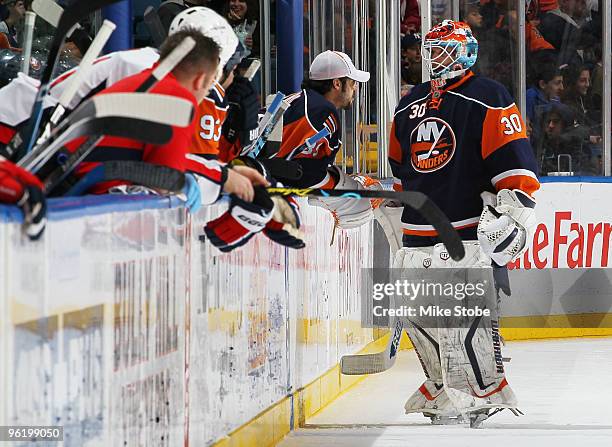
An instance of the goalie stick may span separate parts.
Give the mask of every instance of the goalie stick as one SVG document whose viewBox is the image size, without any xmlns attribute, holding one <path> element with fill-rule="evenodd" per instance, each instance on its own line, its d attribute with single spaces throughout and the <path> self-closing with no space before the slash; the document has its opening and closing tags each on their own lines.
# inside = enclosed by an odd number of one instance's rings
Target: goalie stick
<svg viewBox="0 0 612 447">
<path fill-rule="evenodd" d="M 438 207 L 435 203 L 424 194 L 416 191 L 402 191 L 402 192 L 378 190 L 344 190 L 308 188 L 266 188 L 269 193 L 283 196 L 294 195 L 302 197 L 307 196 L 330 197 L 340 197 L 348 199 L 389 199 L 397 201 L 413 209 L 421 215 L 436 230 L 441 241 L 445 246 L 450 256 L 457 261 L 462 259 L 465 254 L 464 246 L 459 235 L 446 216 Z"/>
<path fill-rule="evenodd" d="M 101 182 L 117 180 L 127 181 L 153 189 L 164 190 L 170 192 L 181 192 L 185 183 L 185 175 L 180 171 L 167 167 L 144 162 L 132 161 L 112 161 L 102 163 L 89 172 L 72 187 L 64 196 L 74 196 L 81 195 L 96 184 Z"/>
<path fill-rule="evenodd" d="M 57 125 L 83 82 L 87 77 L 91 71 L 95 59 L 102 50 L 116 26 L 114 23 L 108 20 L 104 20 L 101 28 L 87 51 L 68 85 L 62 92 L 57 105 L 45 127 L 44 131 L 37 143 L 40 144 L 46 140 L 49 136 L 52 128 Z"/>
<path fill-rule="evenodd" d="M 58 23 L 55 34 L 50 46 L 47 61 L 40 82 L 40 86 L 32 110 L 30 121 L 24 132 L 16 134 L 7 145 L 8 153 L 13 159 L 22 150 L 29 152 L 37 138 L 43 111 L 43 101 L 49 90 L 50 86 L 50 81 L 59 59 L 59 55 L 65 39 L 69 32 L 77 25 L 79 21 L 95 11 L 103 7 L 119 1 L 120 0 L 87 0 L 73 3 L 67 10 L 64 10 Z"/>
<path fill-rule="evenodd" d="M 391 335 L 389 341 L 385 350 L 377 353 L 349 355 L 342 356 L 340 364 L 341 373 L 345 375 L 359 375 L 379 373 L 387 370 L 393 366 L 399 346 L 403 329 L 403 324 L 401 319 L 397 318 Z"/>
</svg>

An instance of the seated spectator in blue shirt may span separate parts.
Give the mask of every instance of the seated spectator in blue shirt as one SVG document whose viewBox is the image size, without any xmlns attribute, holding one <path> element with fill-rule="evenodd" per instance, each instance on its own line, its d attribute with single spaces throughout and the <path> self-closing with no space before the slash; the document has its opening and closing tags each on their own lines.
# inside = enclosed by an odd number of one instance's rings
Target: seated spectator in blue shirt
<svg viewBox="0 0 612 447">
<path fill-rule="evenodd" d="M 555 102 L 559 102 L 559 98 L 563 90 L 563 75 L 559 68 L 553 63 L 544 63 L 536 70 L 535 79 L 535 85 L 527 90 L 526 95 L 526 114 L 533 128 L 533 132 L 531 136 L 531 143 L 535 148 L 542 137 L 542 133 L 543 115 L 549 111 L 551 103 Z"/>
</svg>

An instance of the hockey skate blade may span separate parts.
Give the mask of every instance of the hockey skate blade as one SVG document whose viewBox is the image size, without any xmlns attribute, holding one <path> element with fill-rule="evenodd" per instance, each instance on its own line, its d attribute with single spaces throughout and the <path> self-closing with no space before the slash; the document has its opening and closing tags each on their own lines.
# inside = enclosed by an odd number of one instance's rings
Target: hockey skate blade
<svg viewBox="0 0 612 447">
<path fill-rule="evenodd" d="M 356 355 L 346 355 L 341 358 L 341 373 L 345 375 L 355 375 L 376 374 L 387 370 L 392 364 L 387 366 L 387 357 L 385 352 L 380 353 Z M 395 359 L 389 359 L 391 362 Z"/>
</svg>

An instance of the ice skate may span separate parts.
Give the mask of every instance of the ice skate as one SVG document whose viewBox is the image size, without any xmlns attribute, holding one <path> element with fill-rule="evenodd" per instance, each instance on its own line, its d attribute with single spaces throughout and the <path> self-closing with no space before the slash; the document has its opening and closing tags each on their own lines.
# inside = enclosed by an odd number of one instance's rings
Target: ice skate
<svg viewBox="0 0 612 447">
<path fill-rule="evenodd" d="M 413 394 L 408 400 L 405 405 L 405 414 L 417 413 L 421 413 L 426 417 L 430 418 L 433 425 L 452 425 L 465 422 L 462 414 L 457 410 L 448 397 L 442 384 L 438 384 L 430 380 L 426 380 Z"/>
<path fill-rule="evenodd" d="M 465 420 L 470 422 L 470 428 L 478 428 L 485 420 L 507 408 L 517 416 L 523 414 L 517 407 L 517 400 L 515 395 L 511 388 L 504 378 L 500 385 L 501 389 L 485 397 L 480 397 L 467 394 L 457 390 L 450 390 L 449 393 L 455 401 L 462 398 L 461 412 Z"/>
</svg>

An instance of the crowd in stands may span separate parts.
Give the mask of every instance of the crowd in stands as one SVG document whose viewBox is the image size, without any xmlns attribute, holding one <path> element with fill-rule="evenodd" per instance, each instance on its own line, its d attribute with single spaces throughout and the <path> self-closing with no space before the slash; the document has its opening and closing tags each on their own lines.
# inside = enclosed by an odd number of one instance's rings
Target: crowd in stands
<svg viewBox="0 0 612 447">
<path fill-rule="evenodd" d="M 531 142 L 537 157 L 541 175 L 556 175 L 570 173 L 574 175 L 602 175 L 602 103 L 603 75 L 602 52 L 602 0 L 526 0 L 525 37 L 527 64 L 527 89 L 525 118 Z M 516 97 L 518 83 L 523 81 L 516 78 L 518 59 L 518 39 L 517 2 L 506 0 L 460 0 L 460 19 L 469 24 L 479 43 L 479 56 L 474 71 L 503 83 Z M 419 2 L 415 0 L 401 0 L 402 94 L 421 81 L 420 42 L 420 23 Z M 432 0 L 432 15 L 450 14 L 449 2 Z"/>
</svg>

